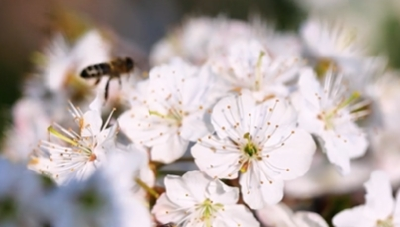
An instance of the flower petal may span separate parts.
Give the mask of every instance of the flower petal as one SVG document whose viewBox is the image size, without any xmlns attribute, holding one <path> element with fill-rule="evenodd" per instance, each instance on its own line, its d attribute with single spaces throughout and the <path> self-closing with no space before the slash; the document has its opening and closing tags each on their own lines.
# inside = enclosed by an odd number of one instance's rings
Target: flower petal
<svg viewBox="0 0 400 227">
<path fill-rule="evenodd" d="M 204 174 L 199 171 L 190 171 L 186 173 L 181 177 L 173 175 L 167 175 L 164 180 L 165 185 L 167 189 L 166 193 L 169 200 L 173 201 L 173 202 L 181 207 L 188 207 L 193 206 L 199 203 L 202 203 L 205 199 L 205 195 L 207 186 L 211 178 L 206 177 Z"/>
<path fill-rule="evenodd" d="M 212 177 L 225 178 L 232 179 L 237 178 L 241 165 L 238 161 L 241 155 L 241 151 L 236 149 L 238 148 L 228 140 L 224 141 L 218 141 L 216 137 L 210 135 L 203 138 L 191 148 L 191 152 L 195 160 L 196 165 L 203 171 Z"/>
<path fill-rule="evenodd" d="M 171 135 L 167 140 L 168 142 L 155 145 L 151 148 L 151 160 L 160 162 L 165 163 L 171 163 L 176 160 L 183 156 L 188 147 L 189 143 L 190 142 L 183 139 L 177 135 Z"/>
<path fill-rule="evenodd" d="M 90 110 L 86 112 L 85 112 L 83 116 L 83 121 L 81 125 L 80 124 L 81 130 L 81 136 L 83 137 L 87 137 L 91 136 L 96 135 L 100 132 L 102 124 L 102 120 L 100 114 L 100 112 L 94 110 Z"/>
<path fill-rule="evenodd" d="M 263 163 L 268 166 L 274 170 L 274 177 L 278 177 L 285 180 L 290 180 L 296 178 L 305 174 L 309 169 L 312 161 L 313 155 L 316 150 L 316 146 L 310 134 L 301 129 L 297 129 L 292 131 L 290 137 L 284 141 L 284 145 L 269 152 L 264 153 L 269 157 L 263 158 L 264 162 Z"/>
<path fill-rule="evenodd" d="M 207 197 L 211 199 L 214 203 L 218 203 L 230 205 L 236 204 L 239 199 L 239 189 L 235 187 L 232 187 L 228 186 L 221 181 L 217 179 L 215 179 L 208 184 L 206 191 Z"/>
<path fill-rule="evenodd" d="M 297 226 L 295 227 L 311 227 L 309 226 L 316 227 L 328 227 L 328 225 L 326 222 L 319 214 L 311 212 L 296 212 L 294 215 L 294 219 L 296 220 Z"/>
<path fill-rule="evenodd" d="M 219 212 L 219 214 L 214 221 L 213 225 L 211 226 L 231 227 L 235 226 L 246 227 L 256 227 L 260 226 L 260 224 L 255 218 L 253 215 L 245 206 L 241 205 L 235 205 L 231 206 L 225 206 L 224 209 Z"/>
<path fill-rule="evenodd" d="M 392 214 L 394 207 L 394 200 L 392 194 L 392 190 L 388 176 L 384 172 L 380 171 L 375 171 L 371 173 L 371 179 L 364 184 L 367 192 L 365 197 L 366 199 L 366 208 L 371 212 L 371 216 L 376 217 L 376 220 L 381 219 L 383 220 L 388 218 Z"/>
<path fill-rule="evenodd" d="M 211 121 L 218 136 L 222 139 L 229 137 L 234 138 L 242 137 L 246 133 L 250 127 L 249 123 L 244 116 L 247 116 L 255 106 L 255 101 L 248 93 L 243 93 L 242 95 L 236 96 L 230 96 L 222 99 L 217 103 L 213 109 Z M 243 129 L 242 132 L 236 132 L 241 129 Z M 239 127 L 239 129 L 236 128 Z"/>
<path fill-rule="evenodd" d="M 277 179 L 272 179 L 268 178 L 265 174 L 261 173 L 259 167 L 252 164 L 245 174 L 240 177 L 240 183 L 242 191 L 243 198 L 247 205 L 248 204 L 251 209 L 259 209 L 263 208 L 267 204 L 275 204 L 279 202 L 283 197 L 283 187 L 284 185 L 283 180 Z"/>
<path fill-rule="evenodd" d="M 353 208 L 342 211 L 337 214 L 333 217 L 332 221 L 335 227 L 350 227 L 348 226 L 355 227 L 375 227 L 376 225 L 375 226 L 377 219 L 376 220 L 374 216 L 371 216 L 365 215 L 365 206 L 363 205 L 361 206 L 353 207 Z"/>
<path fill-rule="evenodd" d="M 154 214 L 157 220 L 158 221 L 162 223 L 167 223 L 171 222 L 176 223 L 185 218 L 186 214 L 184 210 L 179 211 L 179 207 L 169 200 L 166 194 L 167 193 L 163 193 L 157 200 L 151 212 L 153 214 Z"/>
</svg>

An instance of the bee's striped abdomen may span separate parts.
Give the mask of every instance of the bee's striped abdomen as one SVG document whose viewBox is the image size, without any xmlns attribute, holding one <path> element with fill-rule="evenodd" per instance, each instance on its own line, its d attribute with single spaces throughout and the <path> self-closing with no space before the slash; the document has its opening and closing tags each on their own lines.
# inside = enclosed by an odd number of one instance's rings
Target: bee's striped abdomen
<svg viewBox="0 0 400 227">
<path fill-rule="evenodd" d="M 97 64 L 89 66 L 82 71 L 81 73 L 81 77 L 84 78 L 89 78 L 100 77 L 107 74 L 110 74 L 111 70 L 111 68 L 110 64 L 106 63 L 99 63 L 101 64 Z"/>
</svg>

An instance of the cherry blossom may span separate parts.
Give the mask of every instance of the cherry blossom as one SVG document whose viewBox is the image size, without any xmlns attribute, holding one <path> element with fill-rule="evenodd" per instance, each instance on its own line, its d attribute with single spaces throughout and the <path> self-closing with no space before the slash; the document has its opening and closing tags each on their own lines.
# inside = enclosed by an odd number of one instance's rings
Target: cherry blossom
<svg viewBox="0 0 400 227">
<path fill-rule="evenodd" d="M 117 133 L 118 124 L 108 128 L 104 128 L 108 125 L 111 115 L 103 126 L 99 111 L 95 109 L 88 110 L 83 114 L 80 109 L 75 107 L 71 104 L 70 112 L 79 128 L 79 132 L 66 129 L 55 123 L 47 128 L 51 136 L 59 141 L 59 143 L 43 140 L 39 144 L 40 152 L 33 156 L 29 163 L 29 167 L 36 171 L 50 175 L 55 181 L 61 184 L 75 178 L 79 180 L 85 179 L 97 169 L 101 163 L 105 161 L 107 152 L 105 148 L 106 143 L 114 140 Z"/>
<path fill-rule="evenodd" d="M 206 227 L 217 226 L 222 226 L 226 227 L 233 226 L 244 226 L 255 227 L 260 225 L 248 209 L 244 205 L 236 204 L 239 198 L 239 192 L 238 188 L 228 186 L 218 179 L 213 179 L 207 176 L 203 173 L 199 171 L 190 171 L 185 173 L 182 177 L 173 175 L 169 175 L 165 177 L 166 193 L 162 194 L 153 208 L 152 212 L 160 223 L 174 223 L 179 226 L 187 227 L 192 226 L 202 226 Z"/>
<path fill-rule="evenodd" d="M 392 195 L 392 190 L 388 176 L 382 171 L 374 171 L 371 175 L 370 179 L 364 184 L 366 191 L 365 204 L 354 207 L 353 208 L 344 210 L 334 216 L 333 223 L 336 227 L 373 227 L 396 226 L 400 226 L 400 190 L 396 194 L 396 201 Z"/>
<path fill-rule="evenodd" d="M 122 131 L 136 144 L 151 147 L 151 160 L 158 161 L 164 163 L 170 163 L 181 157 L 188 147 L 190 141 L 195 141 L 208 132 L 207 123 L 203 120 L 209 107 L 213 104 L 214 98 L 212 89 L 214 77 L 212 76 L 207 67 L 201 69 L 190 65 L 179 59 L 177 59 L 169 64 L 156 67 L 150 71 L 149 81 L 147 85 L 144 101 L 139 105 L 133 105 L 131 109 L 123 114 L 119 119 Z"/>
<path fill-rule="evenodd" d="M 297 178 L 305 174 L 309 168 L 316 148 L 311 136 L 301 129 L 296 128 L 296 112 L 285 99 L 273 99 L 257 105 L 255 100 L 247 93 L 237 96 L 230 96 L 219 101 L 213 109 L 212 120 L 216 135 L 209 135 L 201 138 L 191 150 L 197 164 L 200 169 L 212 177 L 234 179 L 238 177 L 240 172 L 240 183 L 244 201 L 253 209 L 259 209 L 268 204 L 274 204 L 282 200 L 284 181 Z"/>
<path fill-rule="evenodd" d="M 299 114 L 299 127 L 306 129 L 309 132 L 317 136 L 320 142 L 322 147 L 331 163 L 335 164 L 339 169 L 342 174 L 348 174 L 350 171 L 350 159 L 352 159 L 363 156 L 366 151 L 368 144 L 365 133 L 359 128 L 355 122 L 359 117 L 365 116 L 366 111 L 356 111 L 363 107 L 363 104 L 357 102 L 360 95 L 356 90 L 350 95 L 342 81 L 341 73 L 337 75 L 331 71 L 326 77 L 323 88 L 318 82 L 316 76 L 311 69 L 304 69 L 301 74 L 299 81 L 299 90 L 303 97 L 301 107 Z"/>
</svg>

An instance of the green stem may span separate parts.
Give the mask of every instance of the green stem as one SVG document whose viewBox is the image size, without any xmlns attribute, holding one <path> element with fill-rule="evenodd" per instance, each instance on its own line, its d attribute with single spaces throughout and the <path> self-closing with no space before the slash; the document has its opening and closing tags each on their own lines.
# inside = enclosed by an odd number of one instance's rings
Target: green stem
<svg viewBox="0 0 400 227">
<path fill-rule="evenodd" d="M 135 178 L 135 182 L 146 191 L 155 198 L 158 199 L 160 195 L 152 188 L 150 187 L 144 182 L 140 179 L 139 178 Z"/>
</svg>

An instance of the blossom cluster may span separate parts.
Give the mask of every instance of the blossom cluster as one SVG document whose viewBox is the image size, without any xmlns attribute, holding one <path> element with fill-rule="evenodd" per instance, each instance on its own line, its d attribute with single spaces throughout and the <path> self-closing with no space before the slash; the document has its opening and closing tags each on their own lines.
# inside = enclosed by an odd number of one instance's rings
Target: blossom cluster
<svg viewBox="0 0 400 227">
<path fill-rule="evenodd" d="M 400 145 L 396 136 L 400 130 L 397 111 L 400 81 L 391 70 L 386 68 L 384 57 L 370 56 L 356 29 L 317 18 L 309 18 L 297 33 L 279 32 L 259 21 L 247 22 L 223 18 L 191 18 L 154 46 L 149 56 L 150 70 L 136 66 L 128 72 L 121 61 L 113 57 L 115 43 L 99 30 L 89 30 L 73 44 L 57 34 L 40 57 L 37 70 L 25 85 L 24 96 L 13 108 L 14 126 L 8 130 L 0 164 L 0 226 L 11 226 L 207 226 L 241 226 L 326 227 L 330 221 L 337 227 L 363 226 L 400 226 L 399 192 L 396 200 L 392 197 L 391 184 L 399 183 L 400 175 L 397 167 Z M 317 213 L 291 210 L 284 202 L 283 197 L 303 199 L 331 193 L 344 193 L 360 188 L 366 180 L 366 204 L 339 213 L 331 220 L 326 220 Z M 81 70 L 89 70 L 93 78 L 81 78 Z"/>
</svg>

